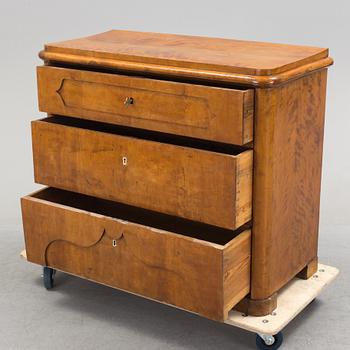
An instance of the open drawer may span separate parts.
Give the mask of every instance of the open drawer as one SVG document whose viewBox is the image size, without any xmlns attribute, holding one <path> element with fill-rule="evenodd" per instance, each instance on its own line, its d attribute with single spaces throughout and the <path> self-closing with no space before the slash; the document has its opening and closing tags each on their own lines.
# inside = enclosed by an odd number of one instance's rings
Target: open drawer
<svg viewBox="0 0 350 350">
<path fill-rule="evenodd" d="M 246 229 L 236 232 L 174 218 L 159 214 L 97 198 L 52 188 L 45 189 L 21 199 L 27 258 L 31 262 L 61 270 L 84 278 L 124 290 L 196 313 L 214 320 L 225 321 L 231 308 L 250 292 L 250 279 L 251 231 Z"/>
<path fill-rule="evenodd" d="M 223 146 L 203 150 L 197 143 L 188 143 L 184 146 L 185 141 L 158 135 L 150 135 L 143 131 L 136 132 L 113 125 L 64 117 L 52 117 L 32 122 L 32 134 L 35 181 L 41 184 L 119 202 L 183 218 L 229 229 L 235 229 L 251 220 L 252 208 L 252 185 L 253 151 L 231 146 Z"/>
<path fill-rule="evenodd" d="M 253 140 L 254 89 L 239 89 L 225 88 L 159 80 L 146 78 L 47 66 L 37 68 L 39 106 L 40 110 L 52 114 L 56 114 L 88 119 L 191 137 L 239 145 L 247 144 Z"/>
</svg>

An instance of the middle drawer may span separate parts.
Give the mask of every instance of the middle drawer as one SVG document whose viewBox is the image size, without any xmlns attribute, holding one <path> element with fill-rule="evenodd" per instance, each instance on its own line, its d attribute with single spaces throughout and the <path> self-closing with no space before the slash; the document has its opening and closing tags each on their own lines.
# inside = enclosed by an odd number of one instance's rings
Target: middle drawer
<svg viewBox="0 0 350 350">
<path fill-rule="evenodd" d="M 32 122 L 32 134 L 35 181 L 42 184 L 90 195 L 184 218 L 230 229 L 236 229 L 251 219 L 252 175 L 252 151 L 235 151 L 231 148 L 222 153 L 171 144 L 123 135 L 111 128 L 102 128 L 102 124 L 63 117 L 50 117 L 45 119 Z"/>
</svg>

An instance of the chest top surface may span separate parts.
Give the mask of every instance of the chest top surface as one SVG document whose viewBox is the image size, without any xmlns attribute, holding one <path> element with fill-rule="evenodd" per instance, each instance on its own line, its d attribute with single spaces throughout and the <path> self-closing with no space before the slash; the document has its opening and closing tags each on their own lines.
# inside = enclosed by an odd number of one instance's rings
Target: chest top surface
<svg viewBox="0 0 350 350">
<path fill-rule="evenodd" d="M 47 44 L 39 56 L 48 61 L 67 62 L 93 66 L 130 70 L 143 71 L 149 73 L 186 76 L 196 78 L 224 80 L 255 85 L 271 85 L 282 80 L 286 80 L 309 71 L 325 67 L 332 63 L 332 59 L 328 57 L 328 49 L 315 47 L 214 38 L 204 37 L 117 30 L 112 30 L 107 32 L 83 38 Z"/>
</svg>

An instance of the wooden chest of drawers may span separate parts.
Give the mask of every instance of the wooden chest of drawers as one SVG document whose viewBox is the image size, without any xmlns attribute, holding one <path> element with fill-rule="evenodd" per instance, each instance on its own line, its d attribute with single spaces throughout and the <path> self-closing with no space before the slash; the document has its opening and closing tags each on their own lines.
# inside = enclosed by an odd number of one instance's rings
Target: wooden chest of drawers
<svg viewBox="0 0 350 350">
<path fill-rule="evenodd" d="M 278 291 L 294 277 L 308 278 L 316 269 L 320 182 L 327 68 L 332 62 L 327 49 L 298 46 L 172 35 L 118 31 L 111 31 L 96 36 L 46 45 L 40 56 L 46 64 L 37 68 L 39 107 L 48 117 L 32 122 L 32 134 L 35 182 L 51 186 L 21 199 L 27 256 L 29 261 L 60 270 L 184 309 L 215 320 L 224 321 L 232 307 L 252 315 L 266 315 L 276 308 Z"/>
</svg>

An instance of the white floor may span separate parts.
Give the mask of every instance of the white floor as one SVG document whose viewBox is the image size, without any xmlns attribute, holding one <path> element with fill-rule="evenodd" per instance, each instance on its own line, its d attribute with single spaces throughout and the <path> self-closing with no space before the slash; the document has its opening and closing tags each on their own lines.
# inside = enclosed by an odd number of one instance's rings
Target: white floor
<svg viewBox="0 0 350 350">
<path fill-rule="evenodd" d="M 174 349 L 222 350 L 245 349 L 255 349 L 255 336 L 251 333 L 226 325 L 213 322 L 179 310 L 60 273 L 56 274 L 56 289 L 47 292 L 42 286 L 40 267 L 20 260 L 19 253 L 23 246 L 22 230 L 2 228 L 0 232 L 0 350 L 74 350 L 119 349 L 123 350 Z M 322 228 L 320 240 L 320 261 L 326 264 L 337 266 L 341 271 L 340 276 L 322 295 L 291 323 L 284 330 L 284 349 L 310 349 L 325 350 L 350 349 L 350 281 L 350 227 L 333 227 L 328 229 Z"/>
</svg>

